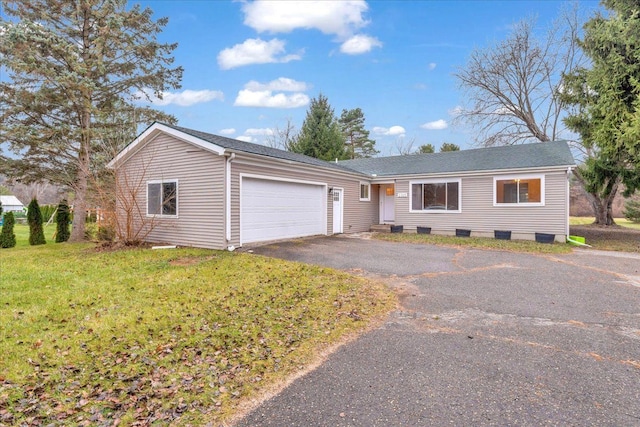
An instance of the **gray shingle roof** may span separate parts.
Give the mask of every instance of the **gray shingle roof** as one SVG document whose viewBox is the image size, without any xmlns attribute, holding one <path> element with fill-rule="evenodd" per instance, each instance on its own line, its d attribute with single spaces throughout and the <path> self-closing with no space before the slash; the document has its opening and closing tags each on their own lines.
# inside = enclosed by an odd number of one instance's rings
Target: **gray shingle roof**
<svg viewBox="0 0 640 427">
<path fill-rule="evenodd" d="M 166 126 L 229 150 L 248 153 L 322 167 L 366 175 L 375 175 L 379 177 L 399 175 L 430 174 L 534 168 L 560 166 L 574 166 L 575 162 L 567 143 L 562 141 L 505 146 L 464 150 L 453 152 L 356 159 L 336 162 L 329 162 L 304 155 L 190 129 L 162 123 Z"/>
<path fill-rule="evenodd" d="M 229 150 L 233 151 L 237 151 L 265 156 L 280 159 L 298 162 L 311 165 L 331 168 L 353 173 L 361 173 L 350 168 L 346 165 L 337 164 L 334 162 L 329 162 L 304 155 L 270 147 L 229 138 L 181 127 L 162 123 L 166 126 Z"/>
<path fill-rule="evenodd" d="M 464 172 L 561 166 L 573 166 L 575 162 L 567 143 L 563 141 L 537 143 L 464 150 L 452 152 L 358 159 L 341 161 L 340 164 L 369 175 L 385 176 L 400 175 L 427 174 Z"/>
</svg>

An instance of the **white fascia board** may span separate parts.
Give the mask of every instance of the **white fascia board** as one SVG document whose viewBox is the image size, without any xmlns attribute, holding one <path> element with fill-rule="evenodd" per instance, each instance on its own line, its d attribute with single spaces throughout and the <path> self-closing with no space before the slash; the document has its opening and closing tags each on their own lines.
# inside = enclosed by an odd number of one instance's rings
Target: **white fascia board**
<svg viewBox="0 0 640 427">
<path fill-rule="evenodd" d="M 206 151 L 212 152 L 219 155 L 224 155 L 225 149 L 219 146 L 175 129 L 160 123 L 154 123 L 122 150 L 107 165 L 108 168 L 114 168 L 116 164 L 121 162 L 154 138 L 160 133 L 164 133 L 191 144 Z"/>
<path fill-rule="evenodd" d="M 379 177 L 372 177 L 371 180 L 372 184 L 381 184 L 388 183 L 392 181 L 403 180 L 412 180 L 421 179 L 421 177 L 431 178 L 450 177 L 483 176 L 489 176 L 509 174 L 543 173 L 546 172 L 556 172 L 561 171 L 566 173 L 568 168 L 572 169 L 576 165 L 562 165 L 560 166 L 534 167 L 528 168 L 517 168 L 493 170 L 480 170 L 474 171 L 452 172 L 430 173 L 409 174 L 387 175 Z"/>
</svg>

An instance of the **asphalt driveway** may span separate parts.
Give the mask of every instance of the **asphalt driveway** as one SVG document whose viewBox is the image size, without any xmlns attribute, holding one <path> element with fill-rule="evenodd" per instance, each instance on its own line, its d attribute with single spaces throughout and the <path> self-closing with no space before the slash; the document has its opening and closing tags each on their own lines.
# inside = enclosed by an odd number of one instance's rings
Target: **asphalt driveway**
<svg viewBox="0 0 640 427">
<path fill-rule="evenodd" d="M 290 384 L 283 392 L 262 404 L 236 425 L 243 426 L 469 426 L 487 425 L 640 426 L 640 256 L 578 251 L 572 254 L 548 256 L 424 245 L 402 244 L 346 237 L 325 237 L 285 242 L 254 248 L 254 253 L 332 267 L 384 280 L 400 294 L 401 307 L 392 313 L 385 324 L 335 351 L 322 366 Z"/>
</svg>

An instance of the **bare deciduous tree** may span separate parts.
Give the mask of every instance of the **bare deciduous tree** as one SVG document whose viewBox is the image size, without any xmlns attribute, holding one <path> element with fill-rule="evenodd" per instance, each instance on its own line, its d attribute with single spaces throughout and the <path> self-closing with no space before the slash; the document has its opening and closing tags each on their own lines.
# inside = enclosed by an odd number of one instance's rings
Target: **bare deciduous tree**
<svg viewBox="0 0 640 427">
<path fill-rule="evenodd" d="M 271 134 L 266 136 L 266 145 L 270 147 L 284 150 L 289 151 L 292 142 L 296 140 L 298 134 L 295 129 L 295 127 L 292 123 L 290 118 L 288 118 L 285 125 L 282 129 L 280 127 L 276 126 Z"/>
<path fill-rule="evenodd" d="M 465 67 L 455 74 L 471 105 L 461 110 L 455 121 L 472 125 L 477 143 L 483 146 L 505 145 L 537 141 L 545 142 L 558 139 L 564 130 L 562 119 L 565 109 L 559 96 L 562 86 L 562 77 L 581 63 L 582 55 L 576 41 L 580 26 L 577 6 L 564 11 L 544 38 L 535 35 L 536 20 L 532 18 L 516 23 L 509 37 L 493 46 L 473 51 Z"/>
</svg>

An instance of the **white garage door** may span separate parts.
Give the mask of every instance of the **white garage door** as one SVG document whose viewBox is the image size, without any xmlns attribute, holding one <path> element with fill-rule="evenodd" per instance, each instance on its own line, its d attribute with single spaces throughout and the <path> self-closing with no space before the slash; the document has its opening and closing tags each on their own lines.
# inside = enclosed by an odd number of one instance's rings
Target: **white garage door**
<svg viewBox="0 0 640 427">
<path fill-rule="evenodd" d="M 260 179 L 244 177 L 242 181 L 241 200 L 241 241 L 245 243 L 299 237 L 326 233 L 326 206 L 325 187 L 320 185 Z"/>
</svg>

